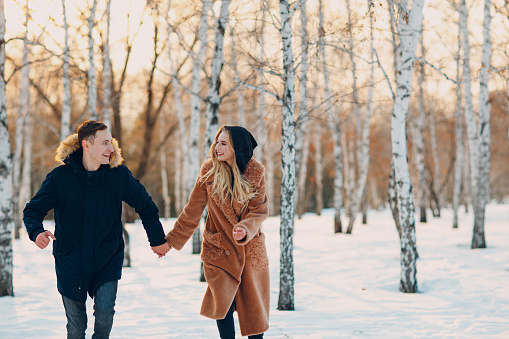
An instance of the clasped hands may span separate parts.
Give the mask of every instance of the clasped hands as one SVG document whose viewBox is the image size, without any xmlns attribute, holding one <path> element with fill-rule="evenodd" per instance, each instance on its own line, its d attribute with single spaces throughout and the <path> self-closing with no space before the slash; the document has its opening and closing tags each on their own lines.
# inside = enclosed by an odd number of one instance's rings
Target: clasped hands
<svg viewBox="0 0 509 339">
<path fill-rule="evenodd" d="M 47 247 L 50 242 L 50 240 L 56 240 L 56 238 L 52 232 L 50 231 L 44 231 L 39 234 L 36 238 L 35 243 L 40 249 L 43 249 Z M 157 246 L 152 247 L 152 251 L 160 258 L 164 256 L 171 250 L 171 246 L 167 243 L 164 243 L 164 244 Z"/>
<path fill-rule="evenodd" d="M 163 244 L 158 246 L 154 246 L 152 247 L 152 251 L 160 258 L 161 258 L 167 254 L 171 249 L 172 248 L 167 242 Z"/>
</svg>

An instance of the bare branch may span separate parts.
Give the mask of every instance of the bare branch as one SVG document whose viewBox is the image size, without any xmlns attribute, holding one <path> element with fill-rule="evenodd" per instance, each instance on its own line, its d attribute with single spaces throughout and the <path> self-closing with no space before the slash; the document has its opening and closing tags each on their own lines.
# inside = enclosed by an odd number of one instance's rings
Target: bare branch
<svg viewBox="0 0 509 339">
<path fill-rule="evenodd" d="M 445 74 L 439 69 L 435 66 L 423 58 L 421 57 L 417 57 L 416 59 L 421 61 L 427 64 L 438 72 L 442 75 L 448 80 L 454 83 L 455 84 L 457 84 L 457 81 L 452 79 Z"/>
</svg>

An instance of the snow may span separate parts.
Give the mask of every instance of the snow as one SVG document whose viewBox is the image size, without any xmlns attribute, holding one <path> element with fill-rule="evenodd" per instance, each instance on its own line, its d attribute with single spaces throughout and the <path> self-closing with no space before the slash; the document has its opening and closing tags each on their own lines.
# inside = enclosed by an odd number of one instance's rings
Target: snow
<svg viewBox="0 0 509 339">
<path fill-rule="evenodd" d="M 399 238 L 389 210 L 369 211 L 367 226 L 356 222 L 352 235 L 334 234 L 332 211 L 326 209 L 322 215 L 307 214 L 295 222 L 294 247 L 295 283 L 295 311 L 277 311 L 279 287 L 279 217 L 269 218 L 264 224 L 271 267 L 271 309 L 270 328 L 264 335 L 268 338 L 509 338 L 509 293 L 506 288 L 509 280 L 509 205 L 488 205 L 485 229 L 488 249 L 471 250 L 473 215 L 460 211 L 458 229 L 452 229 L 452 211 L 443 209 L 441 218 L 431 218 L 427 224 L 416 225 L 418 253 L 417 276 L 419 294 L 406 294 L 399 292 Z M 200 256 L 191 254 L 191 240 L 180 253 L 174 250 L 160 260 L 152 253 L 140 224 L 128 224 L 132 245 L 132 267 L 124 269 L 119 288 L 112 338 L 218 338 L 215 322 L 199 315 L 200 303 L 207 285 L 199 281 Z M 0 297 L 0 338 L 64 338 L 66 320 L 60 296 L 57 291 L 51 249 L 40 250 L 22 233 L 22 239 L 14 242 L 14 281 L 15 297 Z M 92 304 L 90 298 L 87 303 L 89 322 L 87 338 L 91 337 L 93 325 Z M 163 221 L 167 232 L 175 219 Z M 241 333 L 236 322 L 237 337 Z"/>
</svg>

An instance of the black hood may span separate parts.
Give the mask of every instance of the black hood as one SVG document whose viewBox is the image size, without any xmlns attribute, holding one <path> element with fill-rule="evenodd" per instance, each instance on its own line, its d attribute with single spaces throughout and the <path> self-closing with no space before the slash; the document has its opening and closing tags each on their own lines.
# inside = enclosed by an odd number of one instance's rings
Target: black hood
<svg viewBox="0 0 509 339">
<path fill-rule="evenodd" d="M 243 127 L 237 126 L 227 126 L 231 136 L 234 148 L 236 160 L 237 165 L 242 175 L 246 168 L 247 164 L 253 155 L 253 150 L 257 147 L 257 143 L 252 134 L 248 130 Z"/>
</svg>

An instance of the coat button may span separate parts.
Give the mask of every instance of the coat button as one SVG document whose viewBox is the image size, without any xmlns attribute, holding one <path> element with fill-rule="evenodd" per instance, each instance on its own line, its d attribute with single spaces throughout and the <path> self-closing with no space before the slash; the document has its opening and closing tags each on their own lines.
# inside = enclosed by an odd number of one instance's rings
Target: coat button
<svg viewBox="0 0 509 339">
<path fill-rule="evenodd" d="M 88 177 L 91 177 L 92 175 L 92 173 L 88 173 Z"/>
<path fill-rule="evenodd" d="M 242 257 L 239 253 L 238 258 L 239 260 L 243 258 Z"/>
<path fill-rule="evenodd" d="M 230 255 L 230 251 L 228 250 L 225 251 L 226 255 Z"/>
</svg>

